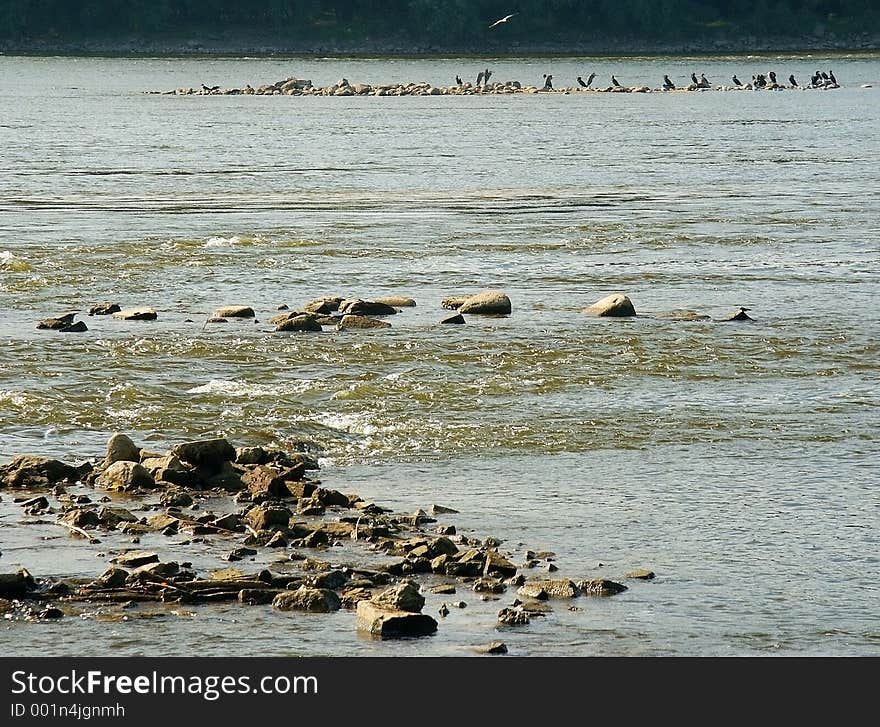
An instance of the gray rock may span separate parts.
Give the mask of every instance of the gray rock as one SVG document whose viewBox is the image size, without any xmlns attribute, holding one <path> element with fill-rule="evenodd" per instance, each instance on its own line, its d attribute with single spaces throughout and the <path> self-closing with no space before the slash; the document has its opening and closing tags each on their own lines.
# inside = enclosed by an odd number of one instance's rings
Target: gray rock
<svg viewBox="0 0 880 727">
<path fill-rule="evenodd" d="M 93 586 L 101 588 L 119 588 L 125 585 L 129 572 L 121 568 L 110 566 L 92 583 Z"/>
<path fill-rule="evenodd" d="M 441 307 L 445 309 L 455 310 L 461 307 L 471 296 L 464 295 L 466 296 L 455 296 L 444 298 L 441 302 Z"/>
</svg>

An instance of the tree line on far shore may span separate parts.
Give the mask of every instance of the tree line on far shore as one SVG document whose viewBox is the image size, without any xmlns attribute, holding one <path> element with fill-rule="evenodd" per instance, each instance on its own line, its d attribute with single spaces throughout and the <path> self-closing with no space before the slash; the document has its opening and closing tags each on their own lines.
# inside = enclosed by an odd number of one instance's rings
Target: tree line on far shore
<svg viewBox="0 0 880 727">
<path fill-rule="evenodd" d="M 252 0 L 11 0 L 1 0 L 0 5 L 0 40 L 20 47 L 93 41 L 134 40 L 205 42 L 261 38 L 275 45 L 336 44 L 342 46 L 393 45 L 402 49 L 439 50 L 485 49 L 500 52 L 526 47 L 625 43 L 708 42 L 770 38 L 876 37 L 880 31 L 880 4 L 875 0 Z M 515 12 L 508 22 L 489 28 L 494 21 Z"/>
</svg>

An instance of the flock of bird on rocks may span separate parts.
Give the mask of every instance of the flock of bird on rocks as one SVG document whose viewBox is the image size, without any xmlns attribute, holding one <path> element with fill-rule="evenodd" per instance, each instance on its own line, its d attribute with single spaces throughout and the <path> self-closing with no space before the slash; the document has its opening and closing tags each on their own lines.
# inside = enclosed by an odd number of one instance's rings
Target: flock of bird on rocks
<svg viewBox="0 0 880 727">
<path fill-rule="evenodd" d="M 690 82 L 678 84 L 665 73 L 661 87 L 653 88 L 646 85 L 629 86 L 622 84 L 613 73 L 609 85 L 604 86 L 596 83 L 597 73 L 591 73 L 585 81 L 581 75 L 576 78 L 577 86 L 554 88 L 552 74 L 543 74 L 543 85 L 525 85 L 515 80 L 500 82 L 490 82 L 493 72 L 488 68 L 478 72 L 475 83 L 467 82 L 456 74 L 454 86 L 435 86 L 427 82 L 381 84 L 351 83 L 345 78 L 327 86 L 316 86 L 309 80 L 292 77 L 270 84 L 253 87 L 249 84 L 242 88 L 226 88 L 202 84 L 201 89 L 181 88 L 161 93 L 177 95 L 242 95 L 347 96 L 459 95 L 531 93 L 626 92 L 732 90 L 780 90 L 791 89 L 804 90 L 815 89 L 824 90 L 841 88 L 833 71 L 816 71 L 805 84 L 800 84 L 793 74 L 789 74 L 787 82 L 778 79 L 775 71 L 753 74 L 750 81 L 743 82 L 734 73 L 730 84 L 714 84 L 703 74 L 690 73 Z"/>
</svg>

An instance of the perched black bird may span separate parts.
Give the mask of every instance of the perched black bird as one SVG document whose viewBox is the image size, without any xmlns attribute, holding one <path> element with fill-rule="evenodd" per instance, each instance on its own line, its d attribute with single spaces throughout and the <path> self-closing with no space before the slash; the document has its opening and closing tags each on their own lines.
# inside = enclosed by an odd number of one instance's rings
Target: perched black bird
<svg viewBox="0 0 880 727">
<path fill-rule="evenodd" d="M 492 75 L 492 73 L 487 67 L 484 72 L 484 83 L 488 84 L 490 76 Z"/>
<path fill-rule="evenodd" d="M 478 74 L 476 81 L 476 86 L 481 86 L 484 79 L 484 72 L 480 71 Z"/>
<path fill-rule="evenodd" d="M 692 73 L 691 76 L 692 81 L 694 85 L 699 85 L 699 81 L 696 76 L 695 73 Z"/>
<path fill-rule="evenodd" d="M 543 90 L 552 90 L 553 86 L 552 85 L 552 75 L 547 74 L 543 74 L 544 82 Z"/>
<path fill-rule="evenodd" d="M 611 79 L 613 86 L 617 87 L 621 87 L 621 85 L 615 77 L 616 76 L 612 75 Z"/>
<path fill-rule="evenodd" d="M 704 88 L 708 88 L 710 85 L 710 83 L 706 77 L 704 73 L 701 73 L 700 81 L 698 85 L 699 85 Z"/>
<path fill-rule="evenodd" d="M 834 77 L 833 71 L 829 71 L 829 78 L 833 84 L 838 85 L 838 83 L 835 76 Z"/>
<path fill-rule="evenodd" d="M 587 86 L 586 81 L 585 83 L 581 76 L 577 76 L 577 81 L 580 87 L 586 88 Z"/>
<path fill-rule="evenodd" d="M 588 88 L 591 85 L 596 75 L 595 73 L 591 73 L 587 80 L 586 85 Z"/>
<path fill-rule="evenodd" d="M 798 84 L 793 74 L 791 74 L 788 79 L 790 84 L 795 87 L 798 87 Z"/>
<path fill-rule="evenodd" d="M 743 85 L 736 75 L 735 74 L 732 78 L 733 83 L 738 87 L 740 87 Z"/>
<path fill-rule="evenodd" d="M 812 77 L 811 75 L 811 85 L 813 86 L 817 86 L 821 80 L 821 76 L 818 70 Z"/>
<path fill-rule="evenodd" d="M 830 80 L 830 79 L 827 73 L 823 71 L 822 73 L 821 71 L 821 76 L 823 80 Z"/>
<path fill-rule="evenodd" d="M 777 84 L 777 80 L 775 71 L 770 71 L 768 75 L 770 79 L 773 84 Z"/>
<path fill-rule="evenodd" d="M 458 86 L 461 86 L 463 83 L 462 79 L 460 78 L 457 74 L 455 79 Z"/>
<path fill-rule="evenodd" d="M 664 90 L 674 90 L 676 87 L 674 83 L 669 79 L 668 75 L 664 75 L 664 81 L 663 86 Z"/>
</svg>

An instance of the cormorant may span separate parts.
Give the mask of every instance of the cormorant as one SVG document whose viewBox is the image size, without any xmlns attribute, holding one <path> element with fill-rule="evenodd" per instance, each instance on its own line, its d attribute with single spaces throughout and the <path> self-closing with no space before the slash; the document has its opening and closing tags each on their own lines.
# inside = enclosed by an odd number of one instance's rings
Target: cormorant
<svg viewBox="0 0 880 727">
<path fill-rule="evenodd" d="M 790 84 L 795 87 L 799 86 L 793 74 L 791 74 L 788 79 Z"/>
<path fill-rule="evenodd" d="M 481 86 L 484 78 L 484 72 L 480 71 L 478 74 L 476 81 L 476 86 Z"/>
<path fill-rule="evenodd" d="M 587 80 L 586 85 L 588 88 L 591 85 L 596 75 L 595 73 L 591 73 Z"/>
<path fill-rule="evenodd" d="M 552 75 L 547 74 L 543 74 L 544 82 L 543 90 L 552 90 Z"/>
<path fill-rule="evenodd" d="M 707 88 L 711 85 L 710 84 L 704 73 L 701 73 L 701 74 L 699 85 L 702 87 Z"/>
<path fill-rule="evenodd" d="M 776 75 L 774 71 L 770 71 L 768 75 L 770 79 L 773 84 L 777 84 L 777 82 Z"/>
<path fill-rule="evenodd" d="M 583 80 L 581 76 L 577 76 L 577 81 L 580 87 L 586 88 L 588 86 L 587 85 Z"/>
<path fill-rule="evenodd" d="M 813 86 L 817 86 L 821 80 L 821 76 L 818 70 L 812 77 L 811 75 L 811 85 Z"/>
<path fill-rule="evenodd" d="M 621 87 L 621 85 L 615 77 L 613 74 L 611 77 L 612 84 L 616 87 Z"/>
<path fill-rule="evenodd" d="M 696 73 L 691 73 L 691 78 L 694 85 L 699 85 L 699 82 L 695 74 Z"/>
<path fill-rule="evenodd" d="M 674 83 L 669 79 L 668 75 L 664 75 L 664 81 L 663 86 L 664 90 L 674 90 L 676 87 Z"/>
<path fill-rule="evenodd" d="M 821 76 L 823 80 L 830 80 L 830 79 L 827 73 L 823 71 L 822 73 L 821 71 Z"/>
<path fill-rule="evenodd" d="M 835 76 L 834 77 L 833 71 L 829 71 L 829 78 L 833 84 L 838 85 L 838 83 Z"/>
<path fill-rule="evenodd" d="M 738 87 L 740 87 L 743 85 L 736 75 L 735 74 L 732 78 L 733 83 Z"/>
<path fill-rule="evenodd" d="M 484 83 L 488 84 L 490 76 L 492 75 L 492 73 L 487 67 L 484 72 Z"/>
</svg>

